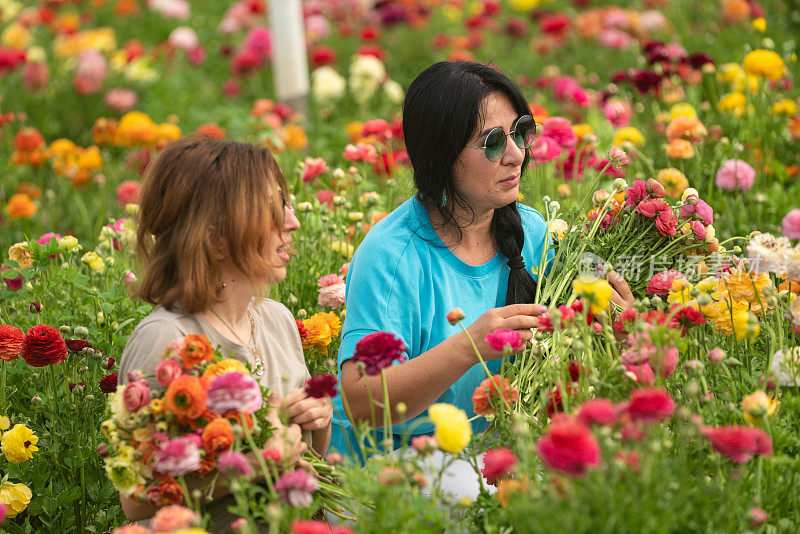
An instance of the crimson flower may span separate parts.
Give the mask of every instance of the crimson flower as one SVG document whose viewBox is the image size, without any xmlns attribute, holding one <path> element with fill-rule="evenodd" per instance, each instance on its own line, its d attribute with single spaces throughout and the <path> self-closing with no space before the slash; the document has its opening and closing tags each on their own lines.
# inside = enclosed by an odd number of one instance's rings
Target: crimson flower
<svg viewBox="0 0 800 534">
<path fill-rule="evenodd" d="M 296 319 L 296 323 L 298 330 L 299 335 L 302 341 L 306 339 L 308 335 L 308 331 L 304 324 L 302 320 Z"/>
<path fill-rule="evenodd" d="M 703 427 L 700 432 L 711 442 L 712 447 L 734 463 L 745 463 L 756 455 L 771 456 L 772 452 L 772 440 L 761 428 L 732 425 L 719 427 Z"/>
<path fill-rule="evenodd" d="M 653 423 L 669 418 L 673 413 L 675 406 L 673 401 L 667 392 L 662 389 L 641 389 L 633 391 L 624 409 L 629 415 L 634 422 Z"/>
<path fill-rule="evenodd" d="M 607 399 L 600 398 L 588 401 L 581 405 L 577 416 L 580 421 L 588 426 L 593 424 L 602 425 L 612 425 L 616 422 L 617 416 L 617 410 L 614 404 Z"/>
<path fill-rule="evenodd" d="M 100 380 L 99 385 L 101 391 L 105 393 L 114 393 L 117 389 L 118 377 L 118 373 L 113 373 L 106 375 Z"/>
<path fill-rule="evenodd" d="M 22 342 L 20 355 L 30 365 L 34 367 L 43 367 L 49 365 L 59 364 L 63 362 L 67 354 L 67 347 L 58 329 L 47 325 L 39 324 L 28 330 Z"/>
<path fill-rule="evenodd" d="M 407 359 L 403 354 L 407 349 L 403 340 L 388 332 L 380 331 L 365 335 L 356 345 L 355 351 L 352 360 L 357 363 L 362 362 L 365 366 L 365 373 L 370 376 L 379 375 L 382 369 L 389 367 L 396 360 L 401 362 Z"/>
<path fill-rule="evenodd" d="M 338 381 L 336 377 L 331 374 L 320 374 L 311 377 L 306 383 L 305 388 L 305 392 L 310 396 L 316 398 L 322 398 L 327 396 L 332 398 L 336 396 L 338 392 L 336 388 Z"/>
<path fill-rule="evenodd" d="M 489 450 L 483 455 L 484 467 L 481 471 L 489 484 L 496 485 L 501 479 L 509 477 L 511 473 L 511 469 L 517 462 L 517 458 L 511 450 L 504 447 Z"/>
<path fill-rule="evenodd" d="M 537 451 L 546 465 L 551 468 L 576 477 L 583 476 L 589 468 L 595 467 L 600 464 L 600 448 L 594 436 L 589 428 L 575 418 L 561 416 L 556 419 L 545 434 L 537 442 Z"/>
<path fill-rule="evenodd" d="M 70 352 L 77 353 L 85 348 L 90 347 L 91 349 L 91 344 L 84 340 L 76 339 L 69 339 L 65 341 L 67 347 Z"/>
<path fill-rule="evenodd" d="M 10 361 L 18 358 L 21 350 L 24 334 L 21 329 L 8 325 L 0 325 L 0 359 L 7 361 Z"/>
</svg>

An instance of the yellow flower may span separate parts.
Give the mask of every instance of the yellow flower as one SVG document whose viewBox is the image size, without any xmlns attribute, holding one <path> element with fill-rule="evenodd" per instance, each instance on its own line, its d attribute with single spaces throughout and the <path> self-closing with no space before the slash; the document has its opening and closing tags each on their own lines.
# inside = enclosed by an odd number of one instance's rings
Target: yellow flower
<svg viewBox="0 0 800 534">
<path fill-rule="evenodd" d="M 354 246 L 344 241 L 339 240 L 331 242 L 331 249 L 335 252 L 340 253 L 344 258 L 349 259 L 353 257 L 354 251 Z"/>
<path fill-rule="evenodd" d="M 776 52 L 762 49 L 758 49 L 752 51 L 746 55 L 743 61 L 743 65 L 745 72 L 752 75 L 764 77 L 772 81 L 778 80 L 784 75 L 786 68 L 782 59 Z"/>
<path fill-rule="evenodd" d="M 0 448 L 8 461 L 19 463 L 29 460 L 38 449 L 36 445 L 38 442 L 38 438 L 32 430 L 22 424 L 16 424 L 14 428 L 3 433 Z"/>
<path fill-rule="evenodd" d="M 581 123 L 579 124 L 575 124 L 572 126 L 574 134 L 578 137 L 579 140 L 583 140 L 585 136 L 593 134 L 594 132 L 592 128 L 589 124 L 585 123 Z"/>
<path fill-rule="evenodd" d="M 593 314 L 598 314 L 607 309 L 612 295 L 612 289 L 610 285 L 606 280 L 587 274 L 581 274 L 573 283 L 573 291 L 589 303 L 589 312 Z"/>
<path fill-rule="evenodd" d="M 129 497 L 136 490 L 137 486 L 144 484 L 146 481 L 143 475 L 147 474 L 147 469 L 143 464 L 123 455 L 112 457 L 111 455 L 105 459 L 105 469 L 108 476 L 112 483 L 119 492 Z"/>
<path fill-rule="evenodd" d="M 103 161 L 99 149 L 95 144 L 79 151 L 76 164 L 79 169 L 90 171 L 99 169 L 103 166 Z"/>
<path fill-rule="evenodd" d="M 464 449 L 470 441 L 472 434 L 471 426 L 466 414 L 464 411 L 450 404 L 436 403 L 431 406 L 428 411 L 429 416 L 435 426 L 435 436 L 441 449 L 453 454 L 457 454 Z"/>
<path fill-rule="evenodd" d="M 105 268 L 105 264 L 102 259 L 93 251 L 89 251 L 82 256 L 81 261 L 88 266 L 93 270 L 97 272 L 104 272 Z"/>
<path fill-rule="evenodd" d="M 564 219 L 557 218 L 557 219 L 550 220 L 547 224 L 549 232 L 559 240 L 563 240 L 566 233 L 569 228 L 568 224 Z"/>
<path fill-rule="evenodd" d="M 760 332 L 760 326 L 756 317 L 749 310 L 748 303 L 740 301 L 723 300 L 713 305 L 716 309 L 714 318 L 712 320 L 716 329 L 728 335 L 734 335 L 737 340 L 757 337 Z"/>
<path fill-rule="evenodd" d="M 763 33 L 766 29 L 767 26 L 766 21 L 763 17 L 759 17 L 753 20 L 753 28 L 757 31 Z"/>
<path fill-rule="evenodd" d="M 125 114 L 120 120 L 116 132 L 116 137 L 119 143 L 129 147 L 137 145 L 144 146 L 149 146 L 154 144 L 157 126 L 149 116 L 141 112 L 133 111 Z"/>
<path fill-rule="evenodd" d="M 782 99 L 774 104 L 771 108 L 771 112 L 775 115 L 793 116 L 798 110 L 797 104 L 794 100 L 788 99 Z"/>
<path fill-rule="evenodd" d="M 669 197 L 679 197 L 689 186 L 688 180 L 684 174 L 676 168 L 671 167 L 659 170 L 656 180 L 664 186 Z"/>
<path fill-rule="evenodd" d="M 717 105 L 717 107 L 720 111 L 733 112 L 736 116 L 740 116 L 744 114 L 746 105 L 746 98 L 744 94 L 737 91 L 724 96 L 720 100 Z"/>
<path fill-rule="evenodd" d="M 59 35 L 54 41 L 53 46 L 57 57 L 75 56 L 89 49 L 96 49 L 102 52 L 112 53 L 116 48 L 116 43 L 114 30 L 109 27 L 101 28 L 77 33 L 70 35 Z"/>
<path fill-rule="evenodd" d="M 645 139 L 641 131 L 634 127 L 630 126 L 619 129 L 612 142 L 613 145 L 621 146 L 625 141 L 629 142 L 635 146 L 640 147 L 645 144 Z"/>
<path fill-rule="evenodd" d="M 177 125 L 169 123 L 162 123 L 156 127 L 154 143 L 157 148 L 162 148 L 171 142 L 180 138 L 182 133 L 180 128 Z"/>
<path fill-rule="evenodd" d="M 728 272 L 722 279 L 726 288 L 734 300 L 738 300 L 747 301 L 754 305 L 760 305 L 766 302 L 766 297 L 763 292 L 765 288 L 772 285 L 769 275 L 765 273 L 757 274 L 747 271 L 741 267 L 735 267 Z"/>
<path fill-rule="evenodd" d="M 302 322 L 309 333 L 303 341 L 303 348 L 310 348 L 315 347 L 323 354 L 327 355 L 327 348 L 333 337 L 339 335 L 342 325 L 340 318 L 333 312 L 319 312 Z"/>
<path fill-rule="evenodd" d="M 681 303 L 683 304 L 688 302 L 692 299 L 691 294 L 693 286 L 685 277 L 681 276 L 674 279 L 667 299 L 669 303 Z"/>
<path fill-rule="evenodd" d="M 291 150 L 303 150 L 308 144 L 308 138 L 302 127 L 294 124 L 288 124 L 283 129 L 281 137 L 287 148 Z"/>
<path fill-rule="evenodd" d="M 674 105 L 670 108 L 670 121 L 671 121 L 680 116 L 688 117 L 693 119 L 697 119 L 697 113 L 695 109 L 691 104 L 683 102 L 684 103 L 678 103 Z"/>
<path fill-rule="evenodd" d="M 719 66 L 717 70 L 717 81 L 728 83 L 733 83 L 738 79 L 743 78 L 745 75 L 744 71 L 738 63 L 726 63 Z"/>
<path fill-rule="evenodd" d="M 163 413 L 163 400 L 161 399 L 153 399 L 150 404 L 150 408 L 151 410 L 154 414 L 158 414 Z"/>
<path fill-rule="evenodd" d="M 744 418 L 747 423 L 751 425 L 756 425 L 762 423 L 764 419 L 772 417 L 777 410 L 780 403 L 775 400 L 773 396 L 769 396 L 762 390 L 758 390 L 745 396 L 741 403 Z"/>
<path fill-rule="evenodd" d="M 30 502 L 32 496 L 32 492 L 26 485 L 19 483 L 3 482 L 0 486 L 0 503 L 7 505 L 6 518 L 12 518 L 25 510 Z"/>
<path fill-rule="evenodd" d="M 19 49 L 25 49 L 30 45 L 31 39 L 31 35 L 28 29 L 21 24 L 14 22 L 7 27 L 3 32 L 0 40 L 6 46 Z"/>
<path fill-rule="evenodd" d="M 9 259 L 17 262 L 22 269 L 27 269 L 33 267 L 33 259 L 28 249 L 29 243 L 26 241 L 14 244 L 10 247 L 8 253 Z"/>
<path fill-rule="evenodd" d="M 63 248 L 70 252 L 75 252 L 80 251 L 81 247 L 78 242 L 77 238 L 71 235 L 68 235 L 61 238 L 58 242 L 59 248 Z"/>
<path fill-rule="evenodd" d="M 542 4 L 544 0 L 510 0 L 510 4 L 513 9 L 520 12 L 528 12 Z"/>
<path fill-rule="evenodd" d="M 0 416 L 0 431 L 4 431 L 10 428 L 10 419 L 6 416 Z"/>
<path fill-rule="evenodd" d="M 238 372 L 249 376 L 250 373 L 244 363 L 238 360 L 228 358 L 212 364 L 207 367 L 203 374 L 204 377 L 213 377 L 232 372 Z"/>
</svg>

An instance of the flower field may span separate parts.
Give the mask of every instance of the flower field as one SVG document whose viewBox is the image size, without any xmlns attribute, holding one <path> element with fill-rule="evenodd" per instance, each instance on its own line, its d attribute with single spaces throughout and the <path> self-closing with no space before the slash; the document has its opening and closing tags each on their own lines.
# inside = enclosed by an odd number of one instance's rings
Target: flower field
<svg viewBox="0 0 800 534">
<path fill-rule="evenodd" d="M 186 484 L 192 476 L 231 477 L 230 532 L 423 532 L 798 532 L 800 528 L 800 152 L 800 2 L 771 0 L 594 0 L 304 0 L 303 6 L 311 85 L 305 110 L 276 101 L 271 62 L 282 46 L 272 38 L 266 0 L 215 2 L 179 0 L 0 0 L 0 532 L 211 532 L 202 491 Z M 372 457 L 364 466 L 330 453 L 325 460 L 288 448 L 281 422 L 248 370 L 197 336 L 175 341 L 157 370 L 158 391 L 135 375 L 118 388 L 119 358 L 132 331 L 153 307 L 130 296 L 139 270 L 134 249 L 140 181 L 150 161 L 170 142 L 192 133 L 268 146 L 283 170 L 300 223 L 287 276 L 270 294 L 295 315 L 310 375 L 309 395 L 334 396 L 348 262 L 369 230 L 414 193 L 412 173 L 403 138 L 401 114 L 405 90 L 418 74 L 437 60 L 490 61 L 521 87 L 538 126 L 529 168 L 520 181 L 520 202 L 536 208 L 547 221 L 553 252 L 548 273 L 537 273 L 537 303 L 546 307 L 531 343 L 523 344 L 517 331 L 496 331 L 484 341 L 507 354 L 500 374 L 488 374 L 473 395 L 473 414 L 441 402 L 428 410 L 435 433 L 404 442 L 402 453 L 386 454 L 383 429 L 358 428 Z M 383 333 L 360 343 L 355 355 L 372 375 L 405 356 L 403 341 Z M 476 498 L 452 498 L 441 475 L 449 465 L 466 465 L 480 485 Z M 128 525 L 119 493 L 162 507 L 149 526 Z M 628 281 L 637 302 L 627 310 L 610 302 L 611 286 L 602 277 L 612 268 Z M 473 436 L 471 418 L 486 418 L 490 430 Z M 226 404 L 224 387 L 241 393 L 240 404 Z M 446 317 L 452 326 L 464 319 L 457 308 Z M 175 401 L 179 386 L 194 404 Z M 237 418 L 216 417 L 234 408 Z"/>
</svg>

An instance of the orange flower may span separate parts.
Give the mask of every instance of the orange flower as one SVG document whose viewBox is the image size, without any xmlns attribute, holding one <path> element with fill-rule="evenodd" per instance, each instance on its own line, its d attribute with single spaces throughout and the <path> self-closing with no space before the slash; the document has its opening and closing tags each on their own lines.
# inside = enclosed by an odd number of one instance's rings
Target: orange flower
<svg viewBox="0 0 800 534">
<path fill-rule="evenodd" d="M 680 159 L 691 159 L 695 154 L 693 145 L 688 141 L 684 139 L 675 139 L 668 144 L 665 148 L 666 155 L 671 158 Z"/>
<path fill-rule="evenodd" d="M 796 140 L 800 138 L 800 115 L 793 117 L 789 120 L 788 125 L 788 129 L 791 137 Z"/>
<path fill-rule="evenodd" d="M 185 338 L 183 348 L 180 355 L 182 360 L 183 368 L 190 369 L 196 365 L 213 360 L 214 351 L 205 334 L 201 335 L 191 334 Z"/>
<path fill-rule="evenodd" d="M 497 487 L 497 493 L 496 495 L 499 502 L 502 507 L 506 507 L 511 496 L 516 493 L 527 491 L 529 487 L 529 479 L 524 476 L 521 480 L 511 479 L 504 479 L 498 482 Z"/>
<path fill-rule="evenodd" d="M 216 456 L 222 452 L 230 449 L 234 440 L 234 436 L 231 424 L 226 418 L 221 417 L 211 421 L 205 428 L 202 434 L 202 440 L 203 448 L 211 455 Z"/>
<path fill-rule="evenodd" d="M 209 454 L 207 454 L 201 457 L 200 467 L 191 473 L 202 476 L 207 474 L 214 470 L 216 466 L 216 458 Z"/>
<path fill-rule="evenodd" d="M 294 124 L 288 124 L 283 129 L 281 137 L 287 149 L 294 150 L 300 150 L 304 148 L 308 145 L 308 139 L 306 134 L 302 127 Z"/>
<path fill-rule="evenodd" d="M 667 138 L 670 143 L 677 139 L 684 139 L 693 143 L 699 142 L 708 133 L 703 124 L 696 118 L 685 116 L 679 116 L 670 122 L 666 129 Z"/>
<path fill-rule="evenodd" d="M 31 152 L 35 150 L 44 148 L 45 145 L 45 141 L 42 135 L 34 128 L 23 128 L 17 132 L 13 141 L 13 145 L 16 151 L 23 152 Z"/>
<path fill-rule="evenodd" d="M 542 106 L 536 104 L 530 103 L 529 108 L 531 114 L 538 125 L 544 122 L 549 117 L 549 113 L 547 109 Z"/>
<path fill-rule="evenodd" d="M 29 182 L 22 182 L 18 188 L 18 192 L 28 195 L 32 200 L 37 200 L 41 198 L 41 189 L 37 186 Z"/>
<path fill-rule="evenodd" d="M 118 126 L 118 122 L 114 119 L 98 118 L 95 122 L 92 128 L 92 134 L 95 145 L 103 146 L 109 144 L 114 144 L 116 141 L 116 135 Z"/>
<path fill-rule="evenodd" d="M 11 219 L 28 219 L 32 217 L 36 214 L 37 209 L 27 194 L 23 193 L 16 193 L 9 198 L 8 204 L 6 207 L 6 211 Z"/>
<path fill-rule="evenodd" d="M 187 419 L 192 420 L 197 418 L 203 414 L 206 410 L 206 393 L 201 379 L 195 376 L 184 374 L 177 378 L 169 385 L 164 397 L 164 407 L 166 411 L 181 419 Z"/>
<path fill-rule="evenodd" d="M 472 397 L 473 407 L 475 413 L 481 415 L 487 415 L 493 411 L 493 405 L 503 407 L 506 403 L 510 405 L 511 402 L 519 400 L 519 393 L 517 388 L 513 387 L 507 379 L 499 375 L 495 375 L 490 378 L 485 379 L 481 383 L 475 390 Z M 505 399 L 505 403 L 501 402 L 500 393 L 502 389 L 502 398 Z"/>
<path fill-rule="evenodd" d="M 224 139 L 226 135 L 225 130 L 215 123 L 209 123 L 198 126 L 197 132 L 213 139 Z"/>
<path fill-rule="evenodd" d="M 727 21 L 732 22 L 740 22 L 745 20 L 750 16 L 751 10 L 749 4 L 744 0 L 725 0 L 722 5 L 722 18 Z"/>
</svg>

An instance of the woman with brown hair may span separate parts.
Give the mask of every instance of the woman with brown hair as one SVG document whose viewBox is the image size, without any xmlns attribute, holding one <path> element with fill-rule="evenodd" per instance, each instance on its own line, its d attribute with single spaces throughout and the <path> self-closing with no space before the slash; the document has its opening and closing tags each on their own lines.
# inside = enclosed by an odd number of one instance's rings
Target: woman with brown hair
<svg viewBox="0 0 800 534">
<path fill-rule="evenodd" d="M 142 185 L 136 248 L 143 269 L 136 295 L 157 306 L 136 326 L 121 356 L 119 375 L 122 384 L 130 371 L 142 370 L 155 388 L 155 368 L 166 345 L 189 334 L 205 334 L 212 346 L 221 346 L 221 351 L 251 365 L 258 380 L 273 392 L 272 403 L 280 396 L 289 416 L 291 427 L 284 433 L 299 436 L 301 428 L 312 450 L 321 455 L 328 449 L 332 411 L 330 400 L 307 397 L 303 387 L 309 377 L 295 320 L 286 306 L 262 296 L 270 286 L 284 279 L 291 252 L 291 233 L 301 226 L 288 199 L 287 187 L 281 171 L 269 150 L 246 144 L 192 136 L 170 143 L 146 170 Z M 157 509 L 138 505 L 122 496 L 123 509 L 130 521 L 151 517 Z M 216 528 L 227 529 L 231 522 L 225 520 L 228 497 L 210 505 Z M 215 498 L 225 497 L 226 488 L 215 491 Z"/>
</svg>

